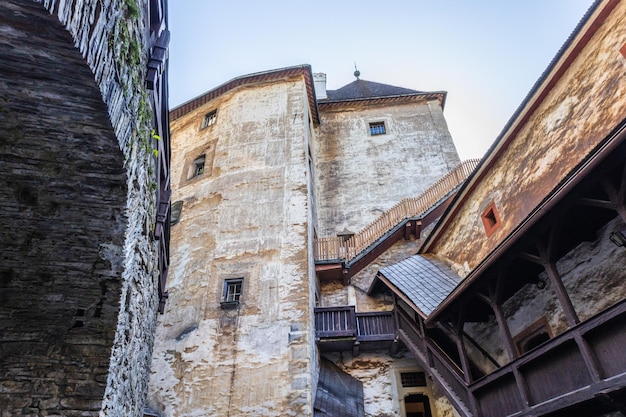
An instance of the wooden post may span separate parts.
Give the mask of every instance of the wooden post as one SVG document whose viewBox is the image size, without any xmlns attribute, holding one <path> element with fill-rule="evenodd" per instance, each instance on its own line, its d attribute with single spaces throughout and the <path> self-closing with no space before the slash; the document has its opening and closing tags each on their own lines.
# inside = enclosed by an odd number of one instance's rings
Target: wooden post
<svg viewBox="0 0 626 417">
<path fill-rule="evenodd" d="M 573 327 L 579 323 L 580 321 L 575 310 L 572 302 L 563 283 L 555 263 L 547 260 L 544 266 L 551 283 L 554 288 L 567 320 L 569 327 Z"/>
<path fill-rule="evenodd" d="M 506 319 L 501 307 L 501 303 L 503 283 L 505 274 L 504 269 L 500 269 L 496 279 L 495 288 L 489 285 L 489 303 L 493 311 L 497 321 L 501 337 L 505 345 L 505 349 L 509 358 L 509 362 L 513 362 L 518 356 Z M 526 382 L 516 366 L 512 366 L 512 368 L 518 391 L 521 399 L 524 404 L 526 410 L 530 405 L 530 396 Z"/>
<path fill-rule="evenodd" d="M 468 359 L 463 337 L 463 328 L 465 323 L 462 312 L 463 308 L 459 311 L 455 330 L 456 336 L 456 342 L 458 353 L 460 358 L 466 384 L 469 385 L 473 381 L 470 364 Z"/>
</svg>

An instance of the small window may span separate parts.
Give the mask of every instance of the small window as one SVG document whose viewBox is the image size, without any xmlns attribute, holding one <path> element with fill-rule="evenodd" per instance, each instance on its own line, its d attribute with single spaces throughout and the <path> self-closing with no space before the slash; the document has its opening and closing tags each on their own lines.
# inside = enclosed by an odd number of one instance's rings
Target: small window
<svg viewBox="0 0 626 417">
<path fill-rule="evenodd" d="M 501 224 L 500 217 L 493 200 L 485 209 L 481 215 L 481 218 L 487 237 L 490 237 Z"/>
<path fill-rule="evenodd" d="M 180 219 L 182 212 L 183 205 L 183 201 L 177 201 L 173 203 L 172 203 L 171 207 L 170 216 L 170 225 L 174 225 L 178 223 Z"/>
<path fill-rule="evenodd" d="M 425 373 L 421 372 L 404 372 L 400 374 L 401 383 L 403 388 L 412 387 L 423 387 L 427 385 L 426 380 Z"/>
<path fill-rule="evenodd" d="M 217 115 L 217 110 L 213 110 L 205 115 L 203 121 L 202 125 L 202 129 L 209 127 L 216 123 Z"/>
<path fill-rule="evenodd" d="M 226 308 L 235 306 L 239 304 L 241 298 L 243 286 L 243 278 L 237 278 L 235 279 L 226 279 L 224 282 L 223 292 L 221 305 Z"/>
<path fill-rule="evenodd" d="M 545 317 L 541 317 L 540 319 L 533 323 L 513 338 L 519 355 L 522 355 L 550 340 L 552 336 L 550 327 Z"/>
<path fill-rule="evenodd" d="M 192 176 L 193 177 L 199 176 L 200 175 L 204 173 L 205 163 L 205 155 L 202 155 L 194 160 L 192 168 L 193 169 Z"/>
<path fill-rule="evenodd" d="M 384 122 L 374 122 L 376 123 L 371 123 L 369 124 L 370 132 L 371 135 L 379 135 L 384 134 L 386 133 L 385 126 Z"/>
</svg>

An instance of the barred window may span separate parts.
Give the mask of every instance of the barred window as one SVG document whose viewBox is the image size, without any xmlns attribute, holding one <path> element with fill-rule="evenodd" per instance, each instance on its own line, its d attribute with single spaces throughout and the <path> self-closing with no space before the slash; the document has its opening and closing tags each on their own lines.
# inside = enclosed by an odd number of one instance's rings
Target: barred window
<svg viewBox="0 0 626 417">
<path fill-rule="evenodd" d="M 400 373 L 401 383 L 403 388 L 412 387 L 422 387 L 427 385 L 426 380 L 425 373 L 421 372 L 407 372 L 403 373 Z"/>
</svg>

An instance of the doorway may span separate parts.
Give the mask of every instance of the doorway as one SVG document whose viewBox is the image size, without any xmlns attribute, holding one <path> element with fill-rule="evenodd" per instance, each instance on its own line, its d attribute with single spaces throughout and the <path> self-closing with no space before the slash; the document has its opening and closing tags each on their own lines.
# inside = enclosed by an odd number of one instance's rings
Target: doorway
<svg viewBox="0 0 626 417">
<path fill-rule="evenodd" d="M 428 398 L 426 395 L 418 394 L 411 394 L 406 396 L 404 400 L 405 408 L 405 417 L 432 417 Z"/>
</svg>

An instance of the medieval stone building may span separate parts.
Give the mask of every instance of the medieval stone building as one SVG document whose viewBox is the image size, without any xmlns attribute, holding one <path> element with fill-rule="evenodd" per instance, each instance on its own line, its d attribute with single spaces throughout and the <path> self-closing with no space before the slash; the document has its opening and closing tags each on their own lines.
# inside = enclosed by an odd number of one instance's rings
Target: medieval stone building
<svg viewBox="0 0 626 417">
<path fill-rule="evenodd" d="M 172 110 L 174 214 L 172 265 L 169 306 L 158 328 L 148 402 L 162 416 L 222 415 L 305 416 L 513 416 L 626 415 L 626 363 L 623 355 L 626 284 L 626 185 L 624 117 L 626 113 L 626 57 L 626 3 L 618 0 L 596 1 L 482 160 L 460 164 L 443 117 L 446 93 L 414 91 L 359 79 L 337 90 L 327 92 L 325 74 L 313 74 L 308 66 L 286 68 L 238 77 Z"/>
<path fill-rule="evenodd" d="M 169 155 L 167 85 L 167 4 L 165 0 L 62 1 L 48 0 L 3 0 L 0 4 L 0 144 L 0 358 L 0 416 L 142 416 L 157 312 L 164 297 L 163 286 L 168 264 Z"/>
<path fill-rule="evenodd" d="M 358 312 L 383 311 L 383 320 L 391 319 L 389 301 L 366 300 L 367 285 L 343 287 L 351 278 L 333 269 L 316 271 L 316 248 L 342 247 L 345 239 L 374 223 L 404 198 L 417 196 L 460 164 L 443 116 L 445 92 L 421 92 L 358 79 L 339 90 L 325 91 L 325 74 L 313 74 L 307 65 L 247 75 L 230 81 L 171 111 L 173 206 L 179 217 L 172 229 L 172 265 L 168 287 L 168 307 L 158 328 L 149 404 L 164 415 L 312 415 L 314 400 L 322 397 L 324 383 L 330 383 L 329 357 L 343 349 L 324 347 L 330 354 L 321 357 L 315 327 L 316 308 L 327 305 L 356 306 Z M 363 342 L 363 351 L 387 352 L 358 356 L 371 363 L 371 369 L 396 368 L 416 369 L 418 363 L 399 352 L 396 359 L 387 355 L 395 337 L 387 335 L 378 342 Z M 370 385 L 380 398 L 391 396 L 391 373 Z M 405 257 L 417 249 L 414 239 L 399 244 Z M 392 412 L 396 402 L 386 397 L 379 410 Z M 458 179 L 431 201 L 432 205 L 458 184 Z M 386 227 L 374 231 L 379 239 L 388 231 Z M 367 398 L 372 407 L 377 407 L 375 398 Z M 356 406 L 363 408 L 363 395 Z M 352 239 L 366 235 L 356 233 Z"/>
</svg>

